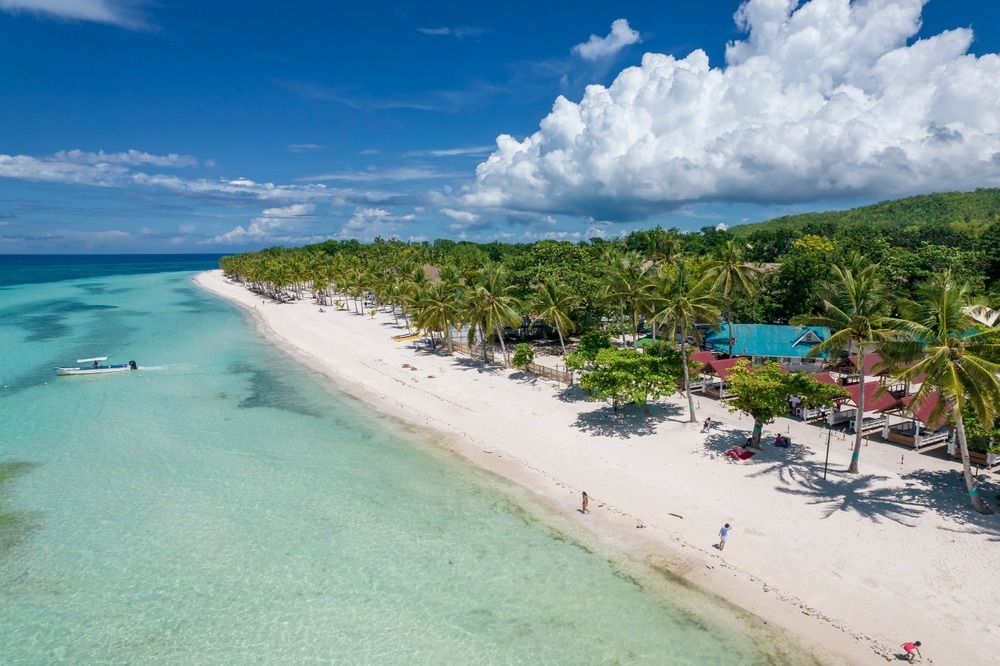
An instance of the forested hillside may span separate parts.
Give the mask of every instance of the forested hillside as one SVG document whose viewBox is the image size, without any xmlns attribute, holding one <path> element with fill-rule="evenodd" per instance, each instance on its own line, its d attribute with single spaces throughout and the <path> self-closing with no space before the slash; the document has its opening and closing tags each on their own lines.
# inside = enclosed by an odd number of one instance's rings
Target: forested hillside
<svg viewBox="0 0 1000 666">
<path fill-rule="evenodd" d="M 849 210 L 784 216 L 763 222 L 737 226 L 731 230 L 736 234 L 742 236 L 761 230 L 772 230 L 784 228 L 800 229 L 810 224 L 816 231 L 823 229 L 830 231 L 853 225 L 869 223 L 886 229 L 903 228 L 916 224 L 936 226 L 952 226 L 957 231 L 965 231 L 973 235 L 986 225 L 1000 219 L 1000 189 L 980 189 L 969 193 L 953 192 L 929 194 L 882 202 Z"/>
</svg>

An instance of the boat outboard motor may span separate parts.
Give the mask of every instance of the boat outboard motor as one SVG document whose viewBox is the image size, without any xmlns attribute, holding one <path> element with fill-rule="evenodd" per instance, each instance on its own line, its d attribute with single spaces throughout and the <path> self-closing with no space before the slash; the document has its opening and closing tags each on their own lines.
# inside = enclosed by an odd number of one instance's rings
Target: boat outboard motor
<svg viewBox="0 0 1000 666">
<path fill-rule="evenodd" d="M 135 361 L 131 359 L 128 363 L 130 370 L 135 370 L 137 369 L 137 365 Z"/>
</svg>

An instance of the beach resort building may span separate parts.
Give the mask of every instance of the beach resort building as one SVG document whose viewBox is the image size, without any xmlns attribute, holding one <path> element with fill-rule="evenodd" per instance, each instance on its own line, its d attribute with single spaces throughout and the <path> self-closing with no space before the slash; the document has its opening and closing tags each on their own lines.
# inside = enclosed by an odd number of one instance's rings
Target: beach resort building
<svg viewBox="0 0 1000 666">
<path fill-rule="evenodd" d="M 826 357 L 809 358 L 809 353 L 813 346 L 828 339 L 831 334 L 829 329 L 822 327 L 759 324 L 734 324 L 730 326 L 723 324 L 715 329 L 707 331 L 704 336 L 704 348 L 709 351 L 732 356 L 749 358 L 755 364 L 771 361 L 777 361 L 791 371 L 819 371 Z"/>
</svg>

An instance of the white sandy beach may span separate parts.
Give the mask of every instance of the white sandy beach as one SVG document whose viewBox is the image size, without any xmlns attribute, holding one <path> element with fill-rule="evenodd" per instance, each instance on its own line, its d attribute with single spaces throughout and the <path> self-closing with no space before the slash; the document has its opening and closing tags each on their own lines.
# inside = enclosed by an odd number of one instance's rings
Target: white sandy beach
<svg viewBox="0 0 1000 666">
<path fill-rule="evenodd" d="M 783 418 L 765 428 L 765 442 L 778 432 L 790 434 L 794 444 L 788 451 L 768 445 L 748 463 L 732 463 L 720 453 L 745 439 L 753 422 L 709 398 L 696 398 L 700 421 L 709 416 L 717 423 L 707 435 L 686 421 L 686 401 L 677 395 L 653 407 L 653 417 L 645 421 L 633 407 L 616 418 L 606 404 L 585 401 L 578 390 L 455 355 L 436 354 L 390 338 L 406 331 L 384 312 L 373 318 L 327 307 L 325 313 L 309 301 L 275 305 L 212 271 L 195 278 L 199 285 L 256 313 L 263 330 L 346 390 L 382 411 L 416 425 L 446 434 L 456 450 L 474 463 L 513 480 L 573 515 L 602 539 L 713 592 L 853 664 L 895 663 L 903 641 L 921 640 L 925 664 L 989 664 L 1000 660 L 1000 626 L 993 620 L 1000 603 L 1000 578 L 992 565 L 1000 537 L 1000 516 L 980 516 L 971 510 L 960 477 L 960 465 L 935 452 L 920 453 L 874 440 L 862 450 L 861 475 L 845 475 L 851 442 L 834 432 L 827 481 L 822 480 L 827 434 L 821 427 Z M 1000 490 L 1000 474 L 979 473 L 987 499 Z M 734 526 L 724 553 L 714 549 L 723 522 Z M 583 489 L 591 495 L 590 515 L 578 513 Z"/>
</svg>

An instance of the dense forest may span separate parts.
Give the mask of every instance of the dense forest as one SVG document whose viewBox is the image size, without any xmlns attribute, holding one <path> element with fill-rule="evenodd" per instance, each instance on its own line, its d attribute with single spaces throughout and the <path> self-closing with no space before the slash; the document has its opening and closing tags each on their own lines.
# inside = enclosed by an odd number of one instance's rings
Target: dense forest
<svg viewBox="0 0 1000 666">
<path fill-rule="evenodd" d="M 575 295 L 571 318 L 581 326 L 615 316 L 616 306 L 607 299 L 610 272 L 627 270 L 620 260 L 669 264 L 681 256 L 693 270 L 710 269 L 720 261 L 744 265 L 753 289 L 738 289 L 727 295 L 732 320 L 747 323 L 782 323 L 819 307 L 818 286 L 828 278 L 830 265 L 863 260 L 877 266 L 883 281 L 899 299 L 911 296 L 914 288 L 936 273 L 948 270 L 975 293 L 1000 295 L 1000 189 L 983 189 L 968 193 L 946 193 L 917 196 L 844 211 L 795 215 L 720 231 L 711 226 L 689 233 L 659 228 L 637 231 L 612 240 L 597 238 L 578 243 L 546 240 L 528 244 L 480 243 L 444 239 L 414 243 L 377 238 L 372 244 L 335 240 L 295 249 L 274 248 L 239 256 L 241 261 L 285 258 L 314 267 L 321 256 L 352 267 L 355 272 L 367 268 L 403 277 L 426 265 L 447 276 L 466 282 L 478 269 L 491 264 L 502 265 L 513 296 L 528 301 L 538 285 L 548 282 L 565 286 Z"/>
</svg>

